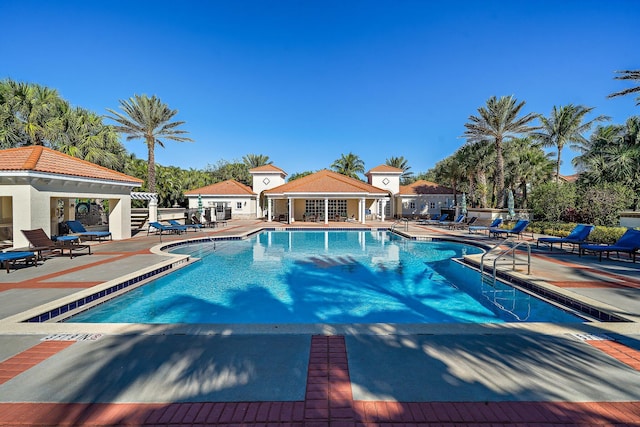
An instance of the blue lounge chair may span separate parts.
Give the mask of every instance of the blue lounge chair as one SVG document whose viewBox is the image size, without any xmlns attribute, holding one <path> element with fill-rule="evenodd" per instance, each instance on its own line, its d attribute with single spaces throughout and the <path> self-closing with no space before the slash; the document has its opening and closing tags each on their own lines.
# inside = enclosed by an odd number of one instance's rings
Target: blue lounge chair
<svg viewBox="0 0 640 427">
<path fill-rule="evenodd" d="M 182 226 L 186 227 L 186 230 L 190 229 L 190 228 L 195 230 L 193 231 L 198 231 L 203 226 L 200 224 L 195 224 L 197 223 L 191 224 L 180 224 L 178 221 L 171 219 L 167 221 L 169 222 L 171 226 Z"/>
<path fill-rule="evenodd" d="M 503 221 L 502 218 L 495 218 L 489 226 L 470 226 L 469 229 L 469 233 L 475 233 L 479 231 L 485 231 L 489 230 L 493 228 L 497 228 L 501 225 Z"/>
<path fill-rule="evenodd" d="M 591 225 L 579 224 L 565 237 L 542 237 L 537 240 L 536 247 L 538 247 L 540 243 L 545 243 L 550 245 L 550 249 L 552 252 L 554 243 L 559 243 L 561 250 L 563 243 L 568 243 L 574 245 L 574 246 L 579 245 L 586 243 L 586 239 L 595 227 L 596 226 Z"/>
<path fill-rule="evenodd" d="M 8 252 L 0 253 L 0 265 L 4 263 L 4 265 L 8 274 L 10 271 L 10 266 L 13 265 L 15 266 L 15 262 L 18 261 L 24 260 L 27 265 L 31 260 L 33 263 L 33 265 L 37 266 L 37 256 L 34 252 L 24 251 L 18 251 L 14 252 Z"/>
<path fill-rule="evenodd" d="M 528 220 L 519 219 L 516 223 L 512 229 L 508 229 L 492 228 L 489 229 L 489 236 L 493 235 L 495 237 L 499 237 L 499 235 L 506 235 L 507 238 L 512 235 L 516 235 L 519 239 L 522 235 L 522 234 L 529 224 Z"/>
<path fill-rule="evenodd" d="M 603 252 L 607 254 L 608 259 L 610 252 L 615 252 L 619 254 L 620 252 L 629 254 L 635 264 L 637 250 L 640 249 L 640 231 L 630 228 L 628 228 L 624 234 L 612 245 L 580 245 L 579 252 L 580 257 L 586 252 L 597 252 L 599 255 L 599 260 L 601 261 Z"/>
<path fill-rule="evenodd" d="M 150 222 L 147 234 L 148 235 L 152 228 L 156 230 L 156 234 L 157 233 L 161 235 L 165 232 L 169 234 L 179 234 L 186 231 L 187 227 L 183 225 L 173 226 L 175 225 L 164 225 L 158 222 Z"/>
<path fill-rule="evenodd" d="M 421 220 L 417 221 L 418 226 L 419 225 L 431 225 L 446 221 L 448 214 L 441 214 L 437 219 Z"/>
<path fill-rule="evenodd" d="M 108 237 L 111 241 L 112 237 L 111 232 L 105 231 L 90 231 L 86 230 L 84 226 L 78 221 L 74 220 L 70 220 L 65 222 L 69 228 L 70 232 L 77 234 L 82 237 L 87 237 L 93 240 L 94 239 L 101 240 Z"/>
<path fill-rule="evenodd" d="M 438 222 L 438 225 L 445 226 L 449 226 L 451 227 L 452 225 L 459 224 L 463 223 L 465 216 L 464 214 L 459 214 L 454 221 L 442 221 Z"/>
</svg>

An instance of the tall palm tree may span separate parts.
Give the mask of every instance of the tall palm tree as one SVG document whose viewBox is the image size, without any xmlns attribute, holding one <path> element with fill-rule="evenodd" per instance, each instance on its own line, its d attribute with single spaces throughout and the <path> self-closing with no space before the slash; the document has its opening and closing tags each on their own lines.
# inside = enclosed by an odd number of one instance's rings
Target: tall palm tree
<svg viewBox="0 0 640 427">
<path fill-rule="evenodd" d="M 393 156 L 385 160 L 385 164 L 402 170 L 403 172 L 401 176 L 400 175 L 401 182 L 405 185 L 411 181 L 414 172 L 408 171 L 412 168 L 408 164 L 408 160 L 402 156 L 398 157 Z"/>
<path fill-rule="evenodd" d="M 538 117 L 542 125 L 540 131 L 533 133 L 533 137 L 540 141 L 545 147 L 553 147 L 557 149 L 556 170 L 556 182 L 559 182 L 562 149 L 566 143 L 575 143 L 579 144 L 583 143 L 587 140 L 583 134 L 591 129 L 594 123 L 609 120 L 609 117 L 602 115 L 585 122 L 585 116 L 591 112 L 594 108 L 570 104 L 562 107 L 554 106 L 550 115 L 548 118 L 538 114 Z"/>
<path fill-rule="evenodd" d="M 256 168 L 262 166 L 273 164 L 273 162 L 269 160 L 269 156 L 260 154 L 261 155 L 253 154 L 246 154 L 242 159 L 244 164 L 250 169 Z"/>
<path fill-rule="evenodd" d="M 528 124 L 536 118 L 535 114 L 530 113 L 518 118 L 520 111 L 525 104 L 524 100 L 520 103 L 512 96 L 505 96 L 498 98 L 494 96 L 487 100 L 486 107 L 478 108 L 479 116 L 469 116 L 470 123 L 465 124 L 466 130 L 464 135 L 471 144 L 491 139 L 494 143 L 496 156 L 497 181 L 498 207 L 502 208 L 505 204 L 504 160 L 502 150 L 503 141 L 509 140 L 521 135 L 525 135 L 536 129 Z"/>
<path fill-rule="evenodd" d="M 120 100 L 120 107 L 126 114 L 119 113 L 111 109 L 106 109 L 114 116 L 107 116 L 119 124 L 114 127 L 117 131 L 127 135 L 126 140 L 143 139 L 148 149 L 148 191 L 156 192 L 155 155 L 154 151 L 156 144 L 164 148 L 164 142 L 159 138 L 181 142 L 192 142 L 190 138 L 181 136 L 189 132 L 175 128 L 185 123 L 184 121 L 177 121 L 171 122 L 172 118 L 177 114 L 179 110 L 172 110 L 156 96 L 149 97 L 145 95 L 136 95 L 128 100 Z"/>
<path fill-rule="evenodd" d="M 342 154 L 340 158 L 333 162 L 331 166 L 335 171 L 341 174 L 348 176 L 352 178 L 359 179 L 358 173 L 364 173 L 365 169 L 363 160 L 362 160 L 356 155 L 350 152 L 346 155 Z"/>
<path fill-rule="evenodd" d="M 621 75 L 614 77 L 614 79 L 621 80 L 634 80 L 640 82 L 640 70 L 626 70 L 622 71 L 617 71 L 615 72 Z M 636 93 L 640 92 L 640 85 L 635 87 L 630 88 L 608 95 L 608 98 L 610 98 L 627 95 L 627 94 Z M 640 95 L 636 99 L 637 102 L 636 105 L 640 105 Z"/>
</svg>

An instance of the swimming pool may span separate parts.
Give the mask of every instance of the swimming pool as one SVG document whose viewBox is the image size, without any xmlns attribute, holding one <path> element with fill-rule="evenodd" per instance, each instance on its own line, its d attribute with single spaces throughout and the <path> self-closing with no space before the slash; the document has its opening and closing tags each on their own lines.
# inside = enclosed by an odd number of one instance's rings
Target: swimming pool
<svg viewBox="0 0 640 427">
<path fill-rule="evenodd" d="M 407 240 L 386 231 L 266 231 L 245 240 L 200 243 L 179 247 L 173 251 L 201 257 L 201 261 L 140 287 L 71 318 L 68 322 L 125 323 L 443 323 L 557 322 L 581 322 L 585 320 L 505 284 L 488 285 L 481 282 L 478 272 L 451 260 L 465 254 L 480 253 L 480 248 L 452 242 L 424 242 Z"/>
</svg>

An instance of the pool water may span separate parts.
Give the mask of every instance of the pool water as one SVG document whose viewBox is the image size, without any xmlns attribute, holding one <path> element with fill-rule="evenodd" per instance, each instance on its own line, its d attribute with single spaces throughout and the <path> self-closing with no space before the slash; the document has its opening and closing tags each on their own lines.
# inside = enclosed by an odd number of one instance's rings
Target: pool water
<svg viewBox="0 0 640 427">
<path fill-rule="evenodd" d="M 423 242 L 408 240 L 383 231 L 267 231 L 245 240 L 209 242 L 183 246 L 173 251 L 201 257 L 201 261 L 170 274 L 69 319 L 70 322 L 123 323 L 257 323 L 272 324 L 295 323 L 442 323 L 557 322 L 583 322 L 580 318 L 504 284 L 493 286 L 482 284 L 479 273 L 450 259 L 466 254 L 479 253 L 480 249 L 472 246 L 448 242 Z"/>
</svg>

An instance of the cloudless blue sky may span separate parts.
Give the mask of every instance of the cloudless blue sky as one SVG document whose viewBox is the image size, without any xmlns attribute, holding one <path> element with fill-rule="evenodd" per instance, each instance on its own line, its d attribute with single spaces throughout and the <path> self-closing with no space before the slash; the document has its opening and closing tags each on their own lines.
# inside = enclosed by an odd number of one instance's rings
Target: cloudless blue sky
<svg viewBox="0 0 640 427">
<path fill-rule="evenodd" d="M 56 89 L 71 103 L 107 115 L 106 108 L 119 109 L 119 100 L 138 94 L 156 95 L 178 112 L 195 143 L 169 143 L 155 151 L 158 164 L 201 169 L 220 160 L 235 161 L 249 153 L 264 154 L 289 173 L 327 168 L 343 153 L 353 152 L 363 159 L 367 170 L 381 164 L 390 156 L 404 156 L 415 173 L 425 171 L 463 145 L 464 123 L 492 96 L 512 95 L 526 102 L 524 112 L 549 114 L 553 106 L 572 103 L 595 107 L 594 115 L 606 114 L 617 124 L 640 112 L 632 96 L 607 99 L 608 94 L 632 86 L 630 82 L 613 80 L 615 70 L 640 69 L 638 25 L 640 0 L 464 1 L 360 1 L 338 0 L 308 1 L 273 0 L 247 1 L 178 0 L 168 1 L 61 1 L 1 0 L 0 77 L 35 83 Z M 147 159 L 143 141 L 130 141 L 124 146 L 140 158 Z M 570 160 L 574 153 L 564 148 L 562 173 L 573 173 Z"/>
</svg>

